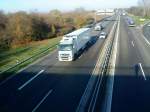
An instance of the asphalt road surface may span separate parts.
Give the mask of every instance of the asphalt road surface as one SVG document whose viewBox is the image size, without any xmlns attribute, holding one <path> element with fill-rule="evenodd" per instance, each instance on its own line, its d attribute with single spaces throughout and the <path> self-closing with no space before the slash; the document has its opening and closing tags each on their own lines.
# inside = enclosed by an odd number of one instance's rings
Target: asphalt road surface
<svg viewBox="0 0 150 112">
<path fill-rule="evenodd" d="M 145 37 L 146 37 L 149 42 L 150 40 L 150 26 L 146 26 L 149 24 L 150 24 L 149 22 L 148 24 L 144 25 L 143 29 L 143 33 Z"/>
<path fill-rule="evenodd" d="M 150 112 L 150 62 L 150 45 L 145 39 L 145 38 L 142 33 L 138 28 L 134 27 L 128 27 L 128 25 L 126 22 L 124 17 L 122 16 L 121 18 L 119 34 L 118 49 L 116 65 L 114 80 L 113 93 L 111 111 L 114 112 Z"/>
<path fill-rule="evenodd" d="M 0 112 L 36 112 L 71 112 L 75 111 L 77 107 L 83 93 L 94 68 L 100 51 L 105 39 L 100 39 L 96 37 L 101 33 L 97 31 L 93 31 L 92 30 L 91 35 L 93 39 L 93 45 L 86 49 L 80 56 L 76 61 L 70 62 L 60 62 L 56 59 L 57 55 L 57 50 L 46 56 L 42 59 L 36 63 L 33 64 L 16 75 L 1 83 L 0 86 Z M 105 21 L 104 23 L 106 26 L 104 30 L 104 31 L 109 32 L 111 29 L 114 22 L 115 21 Z"/>
</svg>

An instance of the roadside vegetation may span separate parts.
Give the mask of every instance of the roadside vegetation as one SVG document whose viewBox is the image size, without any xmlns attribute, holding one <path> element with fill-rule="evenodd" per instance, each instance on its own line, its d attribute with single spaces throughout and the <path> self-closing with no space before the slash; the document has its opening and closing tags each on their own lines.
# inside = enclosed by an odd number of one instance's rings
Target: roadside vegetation
<svg viewBox="0 0 150 112">
<path fill-rule="evenodd" d="M 127 12 L 129 13 L 129 17 L 130 15 L 135 21 L 137 25 L 143 25 L 148 22 L 150 22 L 150 1 L 148 0 L 138 0 L 138 6 L 130 7 L 132 8 L 127 9 Z"/>
<path fill-rule="evenodd" d="M 62 12 L 58 10 L 53 10 L 48 13 L 42 13 L 34 12 L 28 13 L 24 12 L 8 13 L 7 14 L 1 11 L 0 14 L 0 50 L 12 48 L 17 47 L 28 44 L 33 41 L 38 41 L 46 39 L 48 39 L 63 35 L 67 33 L 72 31 L 85 25 L 94 22 L 94 18 L 92 11 L 85 11 L 84 9 L 80 8 L 74 11 L 70 12 Z"/>
<path fill-rule="evenodd" d="M 4 71 L 13 66 L 18 64 L 19 63 L 24 61 L 25 60 L 29 59 L 30 57 L 34 57 L 27 63 L 31 62 L 30 63 L 42 56 L 44 56 L 42 55 L 39 56 L 37 55 L 43 52 L 46 54 L 43 55 L 48 54 L 51 51 L 57 47 L 54 46 L 56 46 L 58 42 L 61 38 L 60 37 L 56 37 L 58 38 L 49 39 L 41 41 L 35 42 L 35 41 L 28 44 L 28 46 L 22 46 L 17 48 L 13 48 L 9 50 L 3 51 L 2 52 L 0 55 L 0 72 Z M 25 63 L 24 67 L 26 65 Z"/>
<path fill-rule="evenodd" d="M 53 50 L 56 49 L 56 46 L 63 35 L 86 25 L 95 23 L 94 22 L 94 11 L 87 11 L 81 8 L 79 8 L 75 10 L 70 12 L 62 12 L 58 10 L 53 10 L 48 13 L 30 12 L 30 13 L 19 11 L 21 12 L 9 13 L 5 13 L 2 11 L 0 11 L 0 73 L 4 73 L 2 72 L 22 62 L 24 63 L 20 65 L 8 72 L 15 72 L 45 55 L 49 53 Z M 5 75 L 5 76 L 1 74 L 0 79 L 7 77 L 7 75 Z M 24 60 L 28 60 L 30 57 L 34 57 L 28 61 L 24 61 Z M 101 19 L 101 17 L 97 19 Z"/>
<path fill-rule="evenodd" d="M 143 25 L 149 22 L 150 22 L 150 19 L 139 16 L 137 16 L 129 14 L 130 17 L 132 17 L 136 24 L 137 25 Z"/>
</svg>

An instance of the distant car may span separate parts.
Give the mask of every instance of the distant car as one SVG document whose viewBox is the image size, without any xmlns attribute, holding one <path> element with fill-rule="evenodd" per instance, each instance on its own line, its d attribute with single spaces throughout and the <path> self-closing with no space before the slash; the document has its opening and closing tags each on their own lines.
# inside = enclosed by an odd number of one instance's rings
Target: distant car
<svg viewBox="0 0 150 112">
<path fill-rule="evenodd" d="M 146 26 L 150 27 L 150 23 Z"/>
<path fill-rule="evenodd" d="M 130 27 L 134 27 L 135 26 L 135 22 L 133 20 L 129 20 L 128 23 Z"/>
<path fill-rule="evenodd" d="M 107 36 L 107 34 L 105 32 L 101 32 L 99 38 L 106 38 Z"/>
</svg>

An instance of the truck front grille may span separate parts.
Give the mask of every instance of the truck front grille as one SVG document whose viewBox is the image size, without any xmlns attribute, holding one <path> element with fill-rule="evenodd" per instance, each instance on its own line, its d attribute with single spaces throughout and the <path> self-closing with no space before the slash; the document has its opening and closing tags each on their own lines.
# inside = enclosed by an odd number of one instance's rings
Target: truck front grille
<svg viewBox="0 0 150 112">
<path fill-rule="evenodd" d="M 61 56 L 60 56 L 62 60 L 66 61 L 69 60 L 69 54 L 61 54 Z"/>
<path fill-rule="evenodd" d="M 62 60 L 69 60 L 69 57 L 63 57 L 65 56 L 61 57 Z"/>
</svg>

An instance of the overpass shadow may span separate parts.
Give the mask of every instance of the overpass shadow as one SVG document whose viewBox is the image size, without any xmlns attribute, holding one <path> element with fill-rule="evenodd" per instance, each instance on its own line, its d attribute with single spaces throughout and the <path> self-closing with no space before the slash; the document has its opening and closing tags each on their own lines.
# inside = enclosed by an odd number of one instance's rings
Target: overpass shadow
<svg viewBox="0 0 150 112">
<path fill-rule="evenodd" d="M 16 74 L 16 75 L 5 83 L 0 86 L 0 112 L 28 112 L 32 111 L 35 107 L 46 95 L 52 89 L 52 93 L 48 95 L 38 109 L 38 111 L 43 112 L 41 111 L 48 112 L 50 111 L 55 112 L 75 112 L 76 109 L 85 90 L 88 82 L 91 77 L 91 69 L 93 69 L 93 66 L 82 66 L 78 65 L 74 66 L 67 65 L 65 66 L 54 66 L 56 67 L 43 66 L 43 68 L 48 68 L 28 84 L 21 90 L 17 89 L 24 84 L 32 78 L 39 72 L 38 68 L 42 68 L 42 66 L 35 66 L 30 70 L 26 71 L 26 70 Z M 150 105 L 150 78 L 148 73 L 146 82 L 140 72 L 137 76 L 134 67 L 116 67 L 117 71 L 114 76 L 113 92 L 112 103 L 112 112 L 127 112 L 149 112 L 150 110 L 149 103 Z M 101 73 L 98 77 L 95 73 L 93 75 L 96 79 L 93 85 L 95 88 L 98 78 L 102 78 L 102 81 L 98 88 L 99 88 L 99 92 L 96 104 L 95 112 L 102 110 L 104 106 L 104 102 L 108 94 L 108 85 L 110 84 L 109 79 L 113 78 L 112 74 L 107 74 L 102 75 Z M 90 95 L 91 95 L 87 103 L 85 110 L 88 110 L 89 105 L 93 94 L 94 88 L 93 88 Z M 150 67 L 142 67 L 146 70 L 150 70 Z M 112 69 L 111 67 L 107 69 Z M 12 73 L 7 73 L 10 74 Z"/>
</svg>

